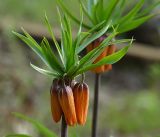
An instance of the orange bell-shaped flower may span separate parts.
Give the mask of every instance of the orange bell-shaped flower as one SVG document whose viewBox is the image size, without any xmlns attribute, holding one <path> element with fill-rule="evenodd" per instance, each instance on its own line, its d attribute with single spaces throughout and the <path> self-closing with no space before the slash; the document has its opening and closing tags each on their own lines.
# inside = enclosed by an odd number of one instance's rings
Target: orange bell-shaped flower
<svg viewBox="0 0 160 137">
<path fill-rule="evenodd" d="M 64 114 L 67 125 L 73 126 L 74 125 L 77 123 L 76 114 L 74 100 L 73 93 L 71 87 L 67 86 L 64 84 L 63 83 L 62 87 L 60 87 L 58 91 L 59 91 L 58 96 L 59 101 Z"/>
<path fill-rule="evenodd" d="M 103 52 L 99 55 L 93 63 L 96 63 L 108 55 L 110 55 L 115 52 L 115 46 L 113 45 L 109 45 L 111 46 L 106 47 Z M 107 36 L 104 35 L 102 36 L 101 37 L 97 39 L 89 45 L 87 47 L 87 52 L 89 52 L 100 45 L 101 43 Z M 110 64 L 106 65 L 104 65 L 97 67 L 94 69 L 91 70 L 96 73 L 101 73 L 105 71 L 108 71 L 112 69 L 112 65 Z"/>
<path fill-rule="evenodd" d="M 75 105 L 77 120 L 78 124 L 83 125 L 85 124 L 87 116 L 88 109 L 89 99 L 89 89 L 87 84 L 83 83 L 76 83 L 73 89 L 73 93 L 74 97 Z"/>
<path fill-rule="evenodd" d="M 62 110 L 58 99 L 58 91 L 59 85 L 58 84 L 58 80 L 54 80 L 52 85 L 51 88 L 50 92 L 51 100 L 51 110 L 53 119 L 55 122 L 59 122 L 61 118 L 62 114 Z"/>
</svg>

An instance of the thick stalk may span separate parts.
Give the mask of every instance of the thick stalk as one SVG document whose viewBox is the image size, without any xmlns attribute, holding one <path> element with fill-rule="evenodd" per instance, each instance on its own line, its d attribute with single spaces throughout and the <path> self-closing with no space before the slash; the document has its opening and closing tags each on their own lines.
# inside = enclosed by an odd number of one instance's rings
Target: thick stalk
<svg viewBox="0 0 160 137">
<path fill-rule="evenodd" d="M 62 115 L 62 119 L 61 128 L 61 137 L 68 137 L 67 125 L 65 119 L 64 115 Z"/>
<path fill-rule="evenodd" d="M 95 74 L 95 84 L 94 99 L 93 110 L 92 125 L 92 137 L 97 137 L 97 130 L 98 124 L 97 126 L 98 122 L 98 108 L 99 96 L 99 92 L 100 78 L 100 74 Z"/>
</svg>

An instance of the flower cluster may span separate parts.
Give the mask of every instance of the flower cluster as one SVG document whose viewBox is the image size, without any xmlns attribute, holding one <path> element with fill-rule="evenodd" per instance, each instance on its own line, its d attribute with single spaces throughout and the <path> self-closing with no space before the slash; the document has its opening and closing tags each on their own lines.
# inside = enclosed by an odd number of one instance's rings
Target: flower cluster
<svg viewBox="0 0 160 137">
<path fill-rule="evenodd" d="M 53 119 L 55 122 L 59 122 L 62 116 L 63 115 L 64 115 L 67 125 L 72 126 L 76 124 L 77 123 L 81 125 L 84 125 L 86 121 L 88 108 L 89 96 L 89 89 L 87 84 L 83 82 L 78 83 L 78 82 L 73 81 L 69 82 L 68 81 L 66 82 L 63 80 L 54 80 L 52 84 L 50 92 L 51 96 L 51 108 Z"/>
<path fill-rule="evenodd" d="M 116 46 L 114 45 L 109 45 L 109 46 L 105 48 L 103 52 L 98 56 L 94 62 L 95 63 L 96 63 L 105 57 L 114 53 L 116 49 Z M 100 37 L 87 46 L 87 52 L 90 52 L 91 51 L 100 45 L 107 36 L 105 35 L 104 35 Z M 91 70 L 96 73 L 101 73 L 107 71 L 112 70 L 112 64 L 105 64 L 107 65 L 102 65 L 94 69 Z"/>
</svg>

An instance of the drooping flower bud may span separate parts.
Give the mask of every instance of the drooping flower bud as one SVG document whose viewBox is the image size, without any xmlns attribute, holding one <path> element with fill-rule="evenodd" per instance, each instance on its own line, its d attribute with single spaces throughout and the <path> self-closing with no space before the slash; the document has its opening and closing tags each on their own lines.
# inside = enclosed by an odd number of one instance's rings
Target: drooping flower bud
<svg viewBox="0 0 160 137">
<path fill-rule="evenodd" d="M 73 93 L 74 97 L 75 105 L 77 120 L 78 124 L 83 125 L 85 124 L 87 116 L 88 109 L 89 99 L 89 89 L 87 84 L 83 83 L 76 83 L 73 89 Z"/>
<path fill-rule="evenodd" d="M 58 84 L 58 80 L 54 80 L 52 84 L 50 92 L 51 100 L 51 110 L 53 119 L 55 122 L 59 122 L 61 118 L 62 114 L 62 110 L 58 99 L 58 91 L 59 85 Z"/>
<path fill-rule="evenodd" d="M 67 125 L 72 126 L 76 124 L 77 122 L 75 108 L 74 99 L 72 90 L 70 86 L 66 86 L 65 84 L 63 85 L 61 85 L 63 86 L 59 88 L 58 98 L 62 109 L 64 114 Z"/>
</svg>

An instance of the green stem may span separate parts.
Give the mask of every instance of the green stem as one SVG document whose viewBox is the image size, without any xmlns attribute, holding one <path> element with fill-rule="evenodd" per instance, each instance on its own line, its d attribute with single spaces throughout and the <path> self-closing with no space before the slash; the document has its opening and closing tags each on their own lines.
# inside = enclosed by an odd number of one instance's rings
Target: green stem
<svg viewBox="0 0 160 137">
<path fill-rule="evenodd" d="M 97 137 L 97 133 L 98 123 L 98 109 L 99 95 L 99 90 L 100 80 L 101 76 L 100 78 L 101 75 L 99 74 L 95 74 L 95 85 L 94 98 L 93 111 L 92 126 L 92 133 L 91 137 Z"/>
<path fill-rule="evenodd" d="M 68 130 L 67 126 L 64 115 L 62 115 L 62 119 L 61 130 L 61 137 L 68 137 L 68 131 L 67 128 Z"/>
</svg>

